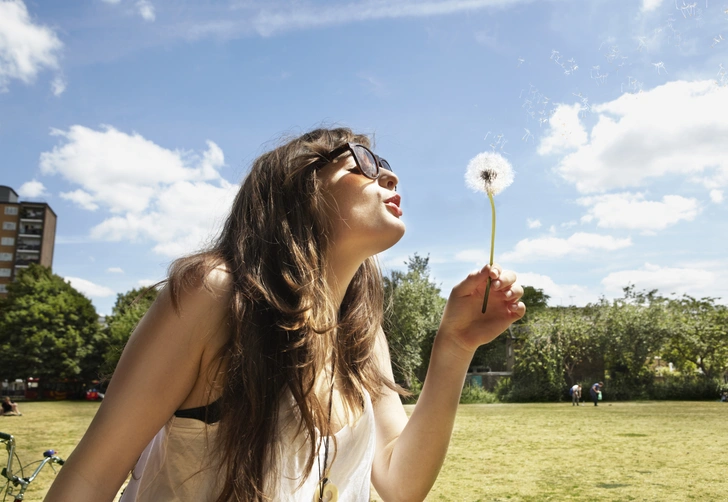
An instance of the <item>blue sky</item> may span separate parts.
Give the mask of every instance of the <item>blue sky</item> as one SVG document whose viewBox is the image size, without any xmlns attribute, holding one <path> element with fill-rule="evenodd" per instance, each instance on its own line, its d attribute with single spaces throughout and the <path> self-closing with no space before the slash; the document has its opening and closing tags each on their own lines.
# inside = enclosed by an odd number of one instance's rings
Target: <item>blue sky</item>
<svg viewBox="0 0 728 502">
<path fill-rule="evenodd" d="M 53 269 L 92 299 L 100 314 L 109 314 L 117 293 L 162 279 L 171 260 L 200 246 L 215 233 L 250 162 L 282 139 L 321 125 L 345 125 L 375 136 L 376 152 L 389 160 L 399 177 L 407 233 L 400 243 L 380 257 L 385 271 L 400 267 L 413 252 L 430 256 L 433 276 L 446 294 L 463 276 L 486 262 L 490 240 L 490 209 L 486 196 L 468 190 L 463 179 L 468 161 L 480 152 L 495 151 L 509 159 L 516 173 L 514 184 L 496 197 L 498 223 L 496 261 L 519 272 L 522 283 L 545 289 L 554 305 L 583 305 L 602 296 L 616 297 L 627 284 L 662 292 L 728 298 L 728 273 L 724 264 L 728 231 L 728 1 L 475 0 L 391 1 L 134 0 L 44 1 L 0 0 L 0 183 L 14 187 L 25 200 L 46 200 L 59 216 Z"/>
</svg>

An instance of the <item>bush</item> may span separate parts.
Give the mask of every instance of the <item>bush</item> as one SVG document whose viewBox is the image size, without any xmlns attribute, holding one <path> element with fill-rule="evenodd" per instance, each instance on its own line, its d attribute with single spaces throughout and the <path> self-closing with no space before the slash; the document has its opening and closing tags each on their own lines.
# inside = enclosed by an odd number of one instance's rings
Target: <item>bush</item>
<svg viewBox="0 0 728 502">
<path fill-rule="evenodd" d="M 647 387 L 636 385 L 624 379 L 611 379 L 607 381 L 602 395 L 606 398 L 608 396 L 610 401 L 625 401 L 649 399 L 649 393 Z M 589 389 L 586 389 L 586 395 L 588 396 Z"/>
<path fill-rule="evenodd" d="M 506 398 L 510 392 L 512 388 L 512 381 L 510 377 L 505 377 L 498 380 L 495 387 L 494 392 L 497 398 L 501 401 L 506 402 Z"/>
<path fill-rule="evenodd" d="M 711 400 L 718 399 L 723 389 L 723 383 L 716 379 L 710 379 L 698 376 L 676 376 L 668 375 L 663 380 L 655 383 L 650 390 L 650 398 L 660 400 Z"/>
<path fill-rule="evenodd" d="M 498 402 L 498 399 L 495 393 L 489 392 L 481 386 L 475 385 L 465 385 L 462 391 L 460 399 L 460 404 L 490 404 Z"/>
<path fill-rule="evenodd" d="M 522 380 L 520 379 L 512 381 L 510 380 L 496 386 L 496 395 L 502 402 L 551 402 L 560 401 L 562 393 L 561 387 L 555 385 L 548 381 L 542 382 L 535 380 Z"/>
<path fill-rule="evenodd" d="M 477 385 L 464 385 L 460 399 L 460 404 L 489 404 L 499 402 L 497 395 L 493 392 L 489 392 L 485 389 Z M 401 397 L 402 404 L 416 404 L 422 391 L 423 384 L 415 379 L 411 388 L 407 389 L 410 395 Z"/>
</svg>

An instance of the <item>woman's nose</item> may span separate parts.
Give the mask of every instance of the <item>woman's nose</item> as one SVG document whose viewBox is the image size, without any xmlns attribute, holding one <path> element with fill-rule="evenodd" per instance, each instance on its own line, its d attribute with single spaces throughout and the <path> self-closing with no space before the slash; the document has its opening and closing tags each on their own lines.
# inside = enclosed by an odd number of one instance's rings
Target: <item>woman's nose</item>
<svg viewBox="0 0 728 502">
<path fill-rule="evenodd" d="M 391 171 L 385 169 L 381 169 L 380 174 L 379 181 L 380 185 L 390 190 L 396 191 L 396 188 L 399 182 L 398 176 Z"/>
</svg>

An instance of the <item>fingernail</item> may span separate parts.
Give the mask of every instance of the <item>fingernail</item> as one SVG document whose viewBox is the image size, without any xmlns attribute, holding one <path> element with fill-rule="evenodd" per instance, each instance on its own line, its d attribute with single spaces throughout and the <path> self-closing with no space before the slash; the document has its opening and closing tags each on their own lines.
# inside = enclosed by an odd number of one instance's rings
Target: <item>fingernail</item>
<svg viewBox="0 0 728 502">
<path fill-rule="evenodd" d="M 492 287 L 495 289 L 497 289 L 501 287 L 502 283 L 501 281 L 497 280 L 492 282 Z"/>
<path fill-rule="evenodd" d="M 513 295 L 512 291 L 508 290 L 505 294 L 506 299 L 507 298 L 509 298 Z"/>
</svg>

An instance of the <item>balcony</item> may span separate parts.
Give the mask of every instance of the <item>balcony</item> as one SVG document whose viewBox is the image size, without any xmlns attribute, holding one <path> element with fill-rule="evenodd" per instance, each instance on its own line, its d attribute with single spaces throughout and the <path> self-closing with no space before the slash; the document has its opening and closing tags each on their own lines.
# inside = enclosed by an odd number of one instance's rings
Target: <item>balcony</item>
<svg viewBox="0 0 728 502">
<path fill-rule="evenodd" d="M 17 258 L 15 262 L 15 267 L 26 267 L 30 265 L 31 264 L 39 264 L 39 257 L 32 258 L 28 257 L 23 257 L 25 258 Z"/>
<path fill-rule="evenodd" d="M 44 211 L 41 209 L 24 209 L 20 214 L 20 220 L 43 220 Z"/>
<path fill-rule="evenodd" d="M 42 235 L 42 228 L 34 228 L 24 227 L 26 228 L 21 228 L 19 232 L 19 237 L 41 237 Z"/>
<path fill-rule="evenodd" d="M 38 245 L 32 244 L 34 245 L 23 243 L 18 243 L 17 247 L 16 245 L 16 250 L 19 251 L 27 252 L 32 253 L 36 253 L 40 252 L 40 246 Z"/>
</svg>

